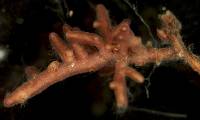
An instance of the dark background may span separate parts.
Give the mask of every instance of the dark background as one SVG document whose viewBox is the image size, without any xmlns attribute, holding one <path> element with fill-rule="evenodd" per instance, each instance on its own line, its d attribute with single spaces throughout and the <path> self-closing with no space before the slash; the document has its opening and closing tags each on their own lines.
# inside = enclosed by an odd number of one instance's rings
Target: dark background
<svg viewBox="0 0 200 120">
<path fill-rule="evenodd" d="M 49 119 L 61 120 L 68 119 L 80 119 L 105 120 L 109 119 L 118 120 L 166 120 L 199 119 L 200 109 L 200 76 L 196 73 L 187 65 L 180 61 L 163 62 L 157 67 L 150 78 L 151 84 L 148 89 L 150 94 L 150 98 L 147 98 L 145 87 L 146 84 L 138 85 L 128 80 L 130 95 L 130 105 L 127 111 L 119 113 L 114 106 L 114 97 L 112 91 L 109 90 L 108 83 L 113 78 L 102 77 L 97 72 L 78 75 L 67 79 L 50 87 L 40 94 L 32 98 L 22 105 L 18 105 L 11 108 L 4 108 L 2 104 L 3 97 L 25 81 L 24 68 L 29 65 L 34 65 L 41 70 L 45 69 L 47 65 L 58 57 L 51 47 L 48 40 L 48 34 L 53 31 L 62 35 L 62 26 L 65 22 L 70 25 L 80 27 L 83 31 L 95 32 L 92 27 L 92 23 L 95 18 L 95 6 L 100 3 L 104 4 L 109 11 L 113 24 L 117 24 L 125 18 L 130 18 L 132 22 L 131 26 L 135 34 L 142 37 L 144 43 L 151 38 L 145 26 L 135 14 L 133 10 L 122 0 L 34 0 L 0 0 L 0 50 L 5 51 L 7 53 L 3 59 L 0 59 L 0 120 L 26 120 Z M 134 0 L 129 3 L 135 4 L 139 13 L 151 28 L 153 34 L 155 35 L 155 30 L 159 25 L 158 14 L 163 12 L 164 7 L 171 10 L 181 22 L 183 27 L 182 34 L 184 42 L 193 53 L 200 55 L 200 50 L 199 37 L 200 21 L 199 17 L 200 1 L 196 0 Z M 174 113 L 179 113 L 187 116 L 187 118 L 179 118 L 166 116 L 156 113 L 152 113 L 141 111 L 136 108 L 143 108 L 151 110 Z M 153 65 L 150 64 L 143 67 L 136 67 L 147 78 L 151 70 Z M 73 10 L 73 16 L 69 16 L 69 10 Z"/>
</svg>

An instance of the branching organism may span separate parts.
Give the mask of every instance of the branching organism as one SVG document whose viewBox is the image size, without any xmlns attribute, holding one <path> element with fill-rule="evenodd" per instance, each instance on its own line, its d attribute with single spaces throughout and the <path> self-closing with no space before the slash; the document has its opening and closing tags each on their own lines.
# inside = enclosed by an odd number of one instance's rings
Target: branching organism
<svg viewBox="0 0 200 120">
<path fill-rule="evenodd" d="M 94 33 L 85 32 L 67 25 L 63 25 L 63 30 L 65 34 L 65 38 L 69 41 L 69 44 L 65 44 L 65 42 L 55 33 L 50 33 L 49 37 L 53 49 L 57 52 L 61 59 L 61 61 L 54 61 L 50 63 L 46 70 L 39 73 L 35 67 L 27 67 L 25 70 L 28 80 L 4 98 L 4 107 L 11 107 L 17 104 L 23 103 L 32 97 L 40 93 L 46 89 L 50 86 L 67 78 L 71 76 L 77 75 L 83 73 L 97 71 L 109 65 L 112 65 L 114 69 L 113 78 L 109 85 L 110 89 L 114 92 L 116 103 L 117 108 L 127 108 L 128 106 L 127 87 L 125 77 L 128 77 L 138 83 L 143 83 L 144 79 L 143 75 L 129 65 L 143 66 L 148 63 L 156 63 L 158 64 L 163 61 L 178 60 L 182 60 L 186 63 L 190 65 L 193 70 L 200 74 L 200 62 L 199 58 L 187 50 L 183 42 L 180 34 L 181 28 L 181 24 L 175 16 L 170 11 L 166 11 L 165 13 L 160 16 L 161 23 L 161 27 L 157 30 L 158 36 L 162 41 L 167 41 L 170 43 L 170 47 L 160 48 L 154 48 L 150 46 L 143 45 L 140 37 L 136 36 L 130 28 L 130 20 L 127 19 L 122 21 L 119 25 L 113 26 L 110 21 L 107 10 L 102 4 L 96 6 L 97 18 L 93 23 L 93 27 L 98 30 L 98 34 Z M 86 46 L 91 46 L 96 49 L 90 50 L 86 49 Z"/>
</svg>

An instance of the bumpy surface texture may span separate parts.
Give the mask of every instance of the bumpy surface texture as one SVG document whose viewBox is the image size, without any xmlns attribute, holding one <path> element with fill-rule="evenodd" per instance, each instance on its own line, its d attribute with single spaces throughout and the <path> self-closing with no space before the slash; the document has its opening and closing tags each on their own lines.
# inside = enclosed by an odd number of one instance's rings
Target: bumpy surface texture
<svg viewBox="0 0 200 120">
<path fill-rule="evenodd" d="M 11 107 L 17 104 L 23 103 L 32 97 L 40 93 L 51 85 L 63 80 L 67 78 L 78 74 L 90 72 L 99 70 L 107 66 L 108 64 L 113 66 L 114 70 L 113 80 L 111 82 L 109 87 L 114 93 L 116 101 L 116 106 L 119 108 L 127 108 L 128 106 L 127 87 L 125 77 L 128 77 L 138 83 L 144 83 L 144 76 L 129 65 L 143 66 L 148 63 L 155 63 L 159 64 L 161 61 L 176 60 L 182 60 L 191 66 L 192 69 L 200 74 L 200 63 L 199 58 L 186 49 L 181 37 L 180 33 L 181 27 L 181 23 L 177 19 L 170 11 L 166 11 L 163 15 L 160 16 L 161 23 L 161 28 L 157 30 L 158 36 L 161 40 L 169 42 L 171 46 L 164 48 L 154 48 L 150 46 L 143 45 L 140 37 L 135 36 L 133 32 L 130 28 L 130 20 L 123 20 L 120 24 L 116 26 L 112 26 L 106 8 L 102 5 L 97 5 L 96 9 L 97 15 L 97 20 L 93 23 L 93 27 L 97 29 L 98 33 L 99 34 L 84 32 L 76 28 L 71 27 L 68 25 L 63 25 L 63 31 L 65 34 L 65 38 L 70 42 L 67 44 L 55 33 L 49 33 L 50 41 L 53 48 L 59 55 L 61 60 L 54 61 L 48 66 L 46 70 L 39 72 L 35 67 L 31 66 L 26 68 L 26 72 L 28 80 L 11 93 L 5 97 L 4 102 L 4 107 Z M 88 46 L 96 48 L 91 50 L 86 49 L 86 46 Z"/>
</svg>

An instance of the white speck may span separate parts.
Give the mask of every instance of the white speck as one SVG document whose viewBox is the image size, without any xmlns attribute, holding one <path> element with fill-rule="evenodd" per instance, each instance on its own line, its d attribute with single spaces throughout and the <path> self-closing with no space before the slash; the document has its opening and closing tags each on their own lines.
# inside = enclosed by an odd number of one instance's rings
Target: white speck
<svg viewBox="0 0 200 120">
<path fill-rule="evenodd" d="M 183 56 L 184 56 L 182 52 L 179 52 L 178 55 L 181 59 Z"/>
<path fill-rule="evenodd" d="M 167 8 L 164 6 L 161 8 L 163 11 L 166 11 Z"/>
<path fill-rule="evenodd" d="M 161 62 L 160 61 L 156 61 L 156 65 L 159 66 L 160 66 Z"/>
<path fill-rule="evenodd" d="M 72 63 L 71 65 L 72 69 L 75 65 L 75 63 Z"/>
<path fill-rule="evenodd" d="M 94 37 L 94 40 L 99 40 L 99 38 L 98 37 Z"/>
<path fill-rule="evenodd" d="M 70 10 L 69 13 L 69 17 L 72 17 L 74 13 L 73 10 Z"/>
<path fill-rule="evenodd" d="M 128 29 L 126 27 L 122 27 L 122 31 L 126 31 Z"/>
<path fill-rule="evenodd" d="M 4 60 L 7 56 L 8 50 L 6 48 L 2 47 L 0 47 L 0 62 Z"/>
</svg>

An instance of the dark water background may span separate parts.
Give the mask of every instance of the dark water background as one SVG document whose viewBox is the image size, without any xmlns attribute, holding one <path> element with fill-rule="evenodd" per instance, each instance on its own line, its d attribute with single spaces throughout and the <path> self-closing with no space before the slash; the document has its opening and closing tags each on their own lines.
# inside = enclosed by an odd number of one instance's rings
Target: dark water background
<svg viewBox="0 0 200 120">
<path fill-rule="evenodd" d="M 114 97 L 112 93 L 108 88 L 108 84 L 111 78 L 105 78 L 101 77 L 96 73 L 88 73 L 72 77 L 62 82 L 55 84 L 40 94 L 29 100 L 23 105 L 19 105 L 12 108 L 3 108 L 2 103 L 3 97 L 26 80 L 25 78 L 24 69 L 26 65 L 35 65 L 42 71 L 49 63 L 58 57 L 52 50 L 48 40 L 48 34 L 53 31 L 62 35 L 61 28 L 64 23 L 79 27 L 85 31 L 93 32 L 92 23 L 95 18 L 95 13 L 94 8 L 99 3 L 104 4 L 109 11 L 113 24 L 117 24 L 125 18 L 130 18 L 132 22 L 131 26 L 136 35 L 142 36 L 144 44 L 150 37 L 145 27 L 135 14 L 133 10 L 122 0 L 35 0 L 0 0 L 0 54 L 4 53 L 4 57 L 0 58 L 0 120 L 33 120 L 44 119 L 67 120 L 65 119 L 73 120 L 79 118 L 89 120 L 108 120 L 172 120 L 193 119 L 198 120 L 200 112 L 200 76 L 189 67 L 180 61 L 172 62 L 166 62 L 157 67 L 150 78 L 151 82 L 149 89 L 150 97 L 146 97 L 145 85 L 137 85 L 129 81 L 130 95 L 130 106 L 126 113 L 116 113 L 114 106 Z M 135 4 L 139 13 L 145 20 L 151 28 L 153 34 L 155 35 L 155 31 L 158 26 L 158 21 L 157 16 L 165 8 L 171 10 L 181 22 L 183 27 L 182 34 L 185 43 L 188 48 L 196 54 L 200 56 L 200 46 L 199 37 L 200 21 L 199 17 L 200 1 L 196 0 L 134 0 L 129 3 Z M 159 114 L 149 113 L 135 109 L 137 108 L 144 108 L 149 110 L 153 110 L 174 113 L 179 113 L 183 115 L 187 115 L 187 118 L 183 118 L 167 117 Z M 147 77 L 152 68 L 152 65 L 148 65 L 137 69 Z M 69 10 L 73 10 L 73 16 L 69 17 Z"/>
</svg>

